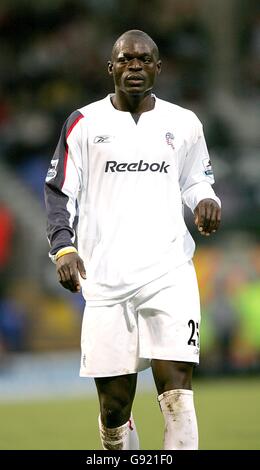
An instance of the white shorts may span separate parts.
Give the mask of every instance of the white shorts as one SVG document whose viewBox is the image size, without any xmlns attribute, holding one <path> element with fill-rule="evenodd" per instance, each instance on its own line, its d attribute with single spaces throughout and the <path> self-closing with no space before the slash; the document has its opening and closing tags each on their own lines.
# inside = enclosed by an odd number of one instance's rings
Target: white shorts
<svg viewBox="0 0 260 470">
<path fill-rule="evenodd" d="M 110 306 L 90 306 L 86 303 L 82 326 L 81 347 L 82 351 L 80 373 L 80 377 L 107 377 L 135 373 L 149 367 L 151 359 L 156 359 L 199 363 L 199 344 L 200 302 L 196 275 L 192 260 L 144 286 L 131 298 L 121 303 L 116 303 Z"/>
</svg>

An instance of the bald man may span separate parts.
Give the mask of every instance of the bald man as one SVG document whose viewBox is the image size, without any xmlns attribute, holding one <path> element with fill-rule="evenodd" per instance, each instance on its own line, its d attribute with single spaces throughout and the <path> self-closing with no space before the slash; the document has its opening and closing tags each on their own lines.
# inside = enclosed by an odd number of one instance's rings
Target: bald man
<svg viewBox="0 0 260 470">
<path fill-rule="evenodd" d="M 193 400 L 192 379 L 193 368 L 199 361 L 199 342 L 200 308 L 197 280 L 192 261 L 195 245 L 183 219 L 183 203 L 193 211 L 195 224 L 202 235 L 208 236 L 217 231 L 221 215 L 220 202 L 213 189 L 214 178 L 201 124 L 193 112 L 160 99 L 152 93 L 155 82 L 161 71 L 161 63 L 157 46 L 147 34 L 138 30 L 131 30 L 120 36 L 114 44 L 107 71 L 114 81 L 114 92 L 102 99 L 73 112 L 65 123 L 47 175 L 45 188 L 50 248 L 50 256 L 56 264 L 58 280 L 64 288 L 76 293 L 82 290 L 86 303 L 82 326 L 80 376 L 94 378 L 100 403 L 99 430 L 103 448 L 111 450 L 139 449 L 139 440 L 131 411 L 136 389 L 137 373 L 151 366 L 158 394 L 158 400 L 165 420 L 164 449 L 198 449 L 198 430 Z M 77 248 L 74 243 L 76 214 L 78 216 L 77 231 Z"/>
</svg>

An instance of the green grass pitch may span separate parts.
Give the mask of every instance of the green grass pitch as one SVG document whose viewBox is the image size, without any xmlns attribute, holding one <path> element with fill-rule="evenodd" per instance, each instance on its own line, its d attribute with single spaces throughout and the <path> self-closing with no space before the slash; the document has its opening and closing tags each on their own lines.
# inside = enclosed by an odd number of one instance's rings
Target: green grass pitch
<svg viewBox="0 0 260 470">
<path fill-rule="evenodd" d="M 100 445 L 97 426 L 98 405 L 96 397 L 86 397 L 86 399 L 62 399 L 14 403 L 0 403 L 0 449 L 18 450 L 23 449 L 54 449 L 58 450 L 69 449 L 80 449 L 91 450 L 101 449 Z M 196 380 L 194 386 L 195 398 L 200 435 L 200 449 L 260 449 L 260 379 L 214 379 L 210 380 Z M 142 449 L 162 449 L 163 421 L 157 402 L 155 391 L 147 393 L 137 392 L 134 407 L 134 413 Z"/>
</svg>

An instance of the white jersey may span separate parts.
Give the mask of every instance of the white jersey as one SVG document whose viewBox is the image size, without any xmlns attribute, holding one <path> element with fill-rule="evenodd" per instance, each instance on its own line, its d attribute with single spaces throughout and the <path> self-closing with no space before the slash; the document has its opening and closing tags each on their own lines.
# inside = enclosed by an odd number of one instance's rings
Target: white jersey
<svg viewBox="0 0 260 470">
<path fill-rule="evenodd" d="M 126 298 L 146 284 L 164 275 L 170 270 L 192 258 L 195 245 L 183 219 L 183 202 L 193 210 L 202 199 L 211 198 L 220 203 L 211 186 L 214 182 L 211 165 L 200 121 L 193 112 L 155 97 L 155 106 L 153 110 L 142 113 L 137 123 L 129 112 L 124 112 L 114 109 L 110 97 L 106 98 L 86 106 L 73 113 L 65 124 L 46 179 L 46 200 L 48 220 L 48 236 L 51 246 L 51 256 L 63 247 L 71 245 L 74 240 L 74 224 L 76 213 L 78 217 L 77 230 L 78 251 L 85 264 L 87 279 L 81 280 L 84 297 L 90 301 L 109 305 Z"/>
</svg>

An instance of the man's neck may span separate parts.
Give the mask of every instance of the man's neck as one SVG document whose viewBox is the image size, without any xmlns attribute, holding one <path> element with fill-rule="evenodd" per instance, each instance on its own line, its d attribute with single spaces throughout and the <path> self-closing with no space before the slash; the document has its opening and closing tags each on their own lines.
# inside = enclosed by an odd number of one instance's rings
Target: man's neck
<svg viewBox="0 0 260 470">
<path fill-rule="evenodd" d="M 139 115 L 150 110 L 154 109 L 155 103 L 155 99 L 150 92 L 149 95 L 143 96 L 135 95 L 131 96 L 122 94 L 116 92 L 111 99 L 113 105 L 117 110 L 122 111 L 129 112 L 134 115 Z"/>
</svg>

